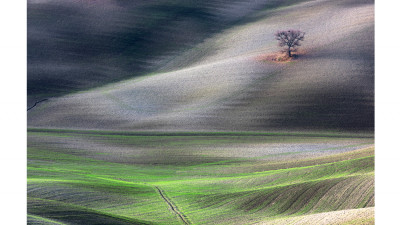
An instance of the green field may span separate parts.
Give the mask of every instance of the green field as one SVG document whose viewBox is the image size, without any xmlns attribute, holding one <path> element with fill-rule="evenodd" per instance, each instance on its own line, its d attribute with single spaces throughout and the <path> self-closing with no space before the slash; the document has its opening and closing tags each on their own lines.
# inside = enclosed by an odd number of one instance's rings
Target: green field
<svg viewBox="0 0 400 225">
<path fill-rule="evenodd" d="M 374 0 L 259 0 L 255 1 L 221 0 L 198 1 L 192 0 L 125 1 L 117 0 L 82 1 L 28 0 L 27 102 L 28 206 L 28 224 L 291 224 L 373 224 L 375 206 L 374 163 L 375 96 Z M 307 34 L 295 58 L 288 63 L 268 60 L 281 51 L 273 34 L 278 30 L 299 29 Z"/>
<path fill-rule="evenodd" d="M 209 132 L 185 133 L 117 132 L 29 129 L 28 134 L 28 222 L 34 224 L 249 224 L 279 220 L 283 221 L 300 216 L 325 212 L 370 207 L 374 207 L 374 156 L 373 137 L 369 135 L 350 136 L 343 134 L 309 134 Z"/>
</svg>

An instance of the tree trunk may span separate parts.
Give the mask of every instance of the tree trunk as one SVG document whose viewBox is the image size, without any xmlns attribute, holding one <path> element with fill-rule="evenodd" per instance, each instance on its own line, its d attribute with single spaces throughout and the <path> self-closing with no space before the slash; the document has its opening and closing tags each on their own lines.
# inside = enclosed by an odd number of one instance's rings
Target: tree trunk
<svg viewBox="0 0 400 225">
<path fill-rule="evenodd" d="M 289 46 L 288 53 L 289 57 L 292 57 L 290 48 Z"/>
</svg>

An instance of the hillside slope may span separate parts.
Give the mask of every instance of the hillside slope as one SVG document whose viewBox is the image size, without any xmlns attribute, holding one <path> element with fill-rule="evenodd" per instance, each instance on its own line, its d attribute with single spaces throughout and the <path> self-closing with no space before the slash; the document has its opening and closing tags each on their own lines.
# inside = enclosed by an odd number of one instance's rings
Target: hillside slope
<svg viewBox="0 0 400 225">
<path fill-rule="evenodd" d="M 186 0 L 169 0 L 145 1 L 135 0 L 125 1 L 119 0 L 73 1 L 51 0 L 28 0 L 28 30 L 28 106 L 34 101 L 46 97 L 54 97 L 133 77 L 153 71 L 167 63 L 181 52 L 192 47 L 206 38 L 231 26 L 253 12 L 266 7 L 276 7 L 285 5 L 293 1 L 259 0 L 255 1 L 221 0 L 202 1 Z"/>
<path fill-rule="evenodd" d="M 315 214 L 287 219 L 282 219 L 261 223 L 259 224 L 266 225 L 294 224 L 299 225 L 315 224 L 324 225 L 337 225 L 341 224 L 350 225 L 370 225 L 374 224 L 374 207 L 368 207 L 370 208 L 352 209 Z"/>
<path fill-rule="evenodd" d="M 167 71 L 108 85 L 98 88 L 57 98 L 52 98 L 28 112 L 28 127 L 49 127 L 130 130 L 333 130 L 371 131 L 374 125 L 374 6 L 371 0 L 319 0 L 300 3 L 285 7 L 261 10 L 234 26 L 208 39 L 193 49 L 187 51 L 161 67 L 159 71 Z M 261 60 L 263 55 L 278 51 L 273 35 L 276 29 L 297 28 L 306 32 L 306 39 L 302 47 L 302 53 L 296 61 L 291 63 L 274 63 Z"/>
</svg>

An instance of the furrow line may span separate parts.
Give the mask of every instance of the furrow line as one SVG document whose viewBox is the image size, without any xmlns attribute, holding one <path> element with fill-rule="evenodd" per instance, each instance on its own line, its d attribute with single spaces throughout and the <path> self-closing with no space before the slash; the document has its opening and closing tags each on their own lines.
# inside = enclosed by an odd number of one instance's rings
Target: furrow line
<svg viewBox="0 0 400 225">
<path fill-rule="evenodd" d="M 49 99 L 43 99 L 39 101 L 36 101 L 33 106 L 30 107 L 26 110 L 28 111 L 35 107 L 37 104 L 48 100 Z"/>
</svg>

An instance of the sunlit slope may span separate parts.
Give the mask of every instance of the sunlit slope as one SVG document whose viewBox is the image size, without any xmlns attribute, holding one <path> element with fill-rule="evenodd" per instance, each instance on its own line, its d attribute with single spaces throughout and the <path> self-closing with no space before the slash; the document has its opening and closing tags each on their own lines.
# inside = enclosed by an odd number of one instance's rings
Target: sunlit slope
<svg viewBox="0 0 400 225">
<path fill-rule="evenodd" d="M 288 219 L 289 218 L 283 219 L 274 220 L 260 223 L 259 224 L 265 225 L 283 225 L 290 224 L 305 225 L 309 224 L 330 225 L 371 225 L 375 224 L 374 219 L 374 207 L 367 207 L 369 208 L 353 209 L 323 213 L 316 214 L 304 216 L 300 216 Z"/>
<path fill-rule="evenodd" d="M 301 219 L 305 221 L 314 221 L 322 216 L 319 213 L 370 207 L 374 207 L 374 156 L 373 137 L 326 136 L 312 137 L 301 134 L 295 136 L 288 134 L 273 134 L 267 133 L 255 135 L 246 133 L 184 133 L 178 134 L 162 133 L 96 132 L 51 130 L 29 130 L 28 137 L 28 212 L 30 222 L 44 221 L 49 224 L 184 224 L 177 212 L 190 224 L 240 224 L 263 223 L 271 221 L 290 221 Z M 352 220 L 371 220 L 370 214 L 353 214 Z"/>
<path fill-rule="evenodd" d="M 250 14 L 265 7 L 277 7 L 294 2 L 290 0 L 271 1 L 269 0 L 253 1 L 223 0 L 198 1 L 194 0 L 162 0 L 152 1 L 132 0 L 126 1 L 112 0 L 83 1 L 79 0 L 28 0 L 27 10 L 28 24 L 28 106 L 34 100 L 38 100 L 42 98 L 53 97 L 133 77 L 156 70 L 170 61 L 181 52 L 191 48 L 214 34 L 230 27 Z"/>
<path fill-rule="evenodd" d="M 28 125 L 38 127 L 58 127 L 104 129 L 130 129 L 211 130 L 215 129 L 228 130 L 319 129 L 371 130 L 373 126 L 374 64 L 373 37 L 374 5 L 368 1 L 348 0 L 320 1 L 302 3 L 273 10 L 260 11 L 247 21 L 209 39 L 185 55 L 176 58 L 164 69 L 174 71 L 154 74 L 59 98 L 54 98 L 42 103 L 28 113 Z M 278 64 L 259 60 L 259 56 L 278 51 L 273 35 L 276 29 L 298 28 L 306 32 L 306 39 L 302 47 L 304 54 L 295 62 Z M 203 55 L 200 59 L 195 56 L 196 52 Z M 190 60 L 192 53 L 196 59 Z M 210 50 L 207 54 L 201 52 Z"/>
</svg>

